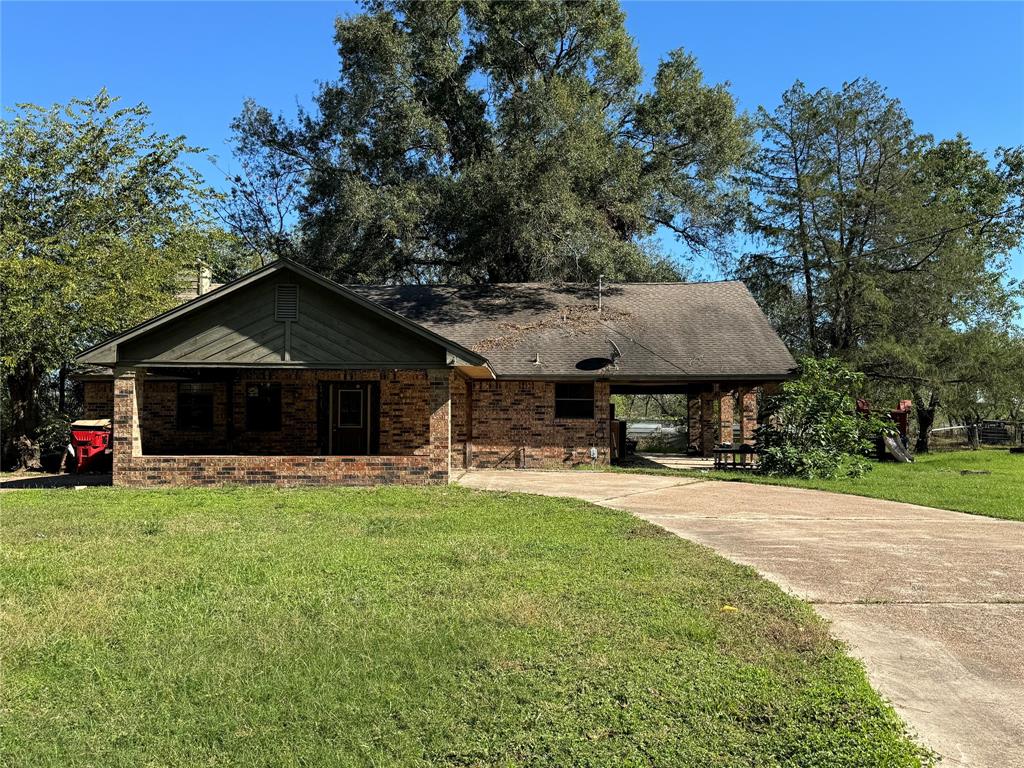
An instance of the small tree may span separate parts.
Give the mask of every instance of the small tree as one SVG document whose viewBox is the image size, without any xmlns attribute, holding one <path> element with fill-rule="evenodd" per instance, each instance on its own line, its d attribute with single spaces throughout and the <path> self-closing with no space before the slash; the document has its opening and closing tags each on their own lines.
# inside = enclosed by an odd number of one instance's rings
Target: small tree
<svg viewBox="0 0 1024 768">
<path fill-rule="evenodd" d="M 874 436 L 882 432 L 892 432 L 892 425 L 871 416 L 856 413 L 856 396 L 864 382 L 863 374 L 852 371 L 836 358 L 815 359 L 807 358 L 801 362 L 799 378 L 785 383 L 780 394 L 767 398 L 765 405 L 766 419 L 755 435 L 761 459 L 760 472 L 771 475 L 789 475 L 812 479 L 817 478 L 856 477 L 862 475 L 871 467 L 865 455 L 872 448 Z"/>
</svg>

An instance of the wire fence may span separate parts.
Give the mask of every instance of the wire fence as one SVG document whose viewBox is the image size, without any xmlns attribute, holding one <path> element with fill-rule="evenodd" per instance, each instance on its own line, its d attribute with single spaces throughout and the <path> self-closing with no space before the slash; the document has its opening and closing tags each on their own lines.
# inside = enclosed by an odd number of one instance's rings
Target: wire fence
<svg viewBox="0 0 1024 768">
<path fill-rule="evenodd" d="M 968 449 L 986 446 L 1014 446 L 1024 444 L 1024 422 L 1000 421 L 983 421 L 975 424 L 950 426 L 934 428 L 931 433 L 930 448 L 935 451 Z"/>
</svg>

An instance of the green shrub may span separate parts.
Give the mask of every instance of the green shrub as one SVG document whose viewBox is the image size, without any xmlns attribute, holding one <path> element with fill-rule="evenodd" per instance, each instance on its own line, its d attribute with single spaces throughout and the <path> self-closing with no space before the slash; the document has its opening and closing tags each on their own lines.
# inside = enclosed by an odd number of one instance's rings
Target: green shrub
<svg viewBox="0 0 1024 768">
<path fill-rule="evenodd" d="M 801 361 L 799 377 L 784 384 L 781 393 L 766 399 L 764 424 L 757 430 L 756 436 L 760 458 L 760 471 L 765 474 L 795 476 L 809 479 L 822 478 L 855 477 L 863 475 L 871 466 L 865 455 L 872 450 L 874 438 L 881 432 L 892 432 L 892 425 L 875 417 L 856 413 L 856 396 L 863 384 L 863 374 L 852 371 L 836 359 L 807 359 Z"/>
</svg>

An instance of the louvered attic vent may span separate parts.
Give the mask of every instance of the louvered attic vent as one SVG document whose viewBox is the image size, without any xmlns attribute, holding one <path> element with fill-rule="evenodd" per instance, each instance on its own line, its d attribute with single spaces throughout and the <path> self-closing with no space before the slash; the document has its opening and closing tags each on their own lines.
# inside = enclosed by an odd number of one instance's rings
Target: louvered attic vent
<svg viewBox="0 0 1024 768">
<path fill-rule="evenodd" d="M 294 284 L 279 284 L 276 289 L 275 318 L 278 321 L 294 321 L 298 319 L 298 287 Z"/>
</svg>

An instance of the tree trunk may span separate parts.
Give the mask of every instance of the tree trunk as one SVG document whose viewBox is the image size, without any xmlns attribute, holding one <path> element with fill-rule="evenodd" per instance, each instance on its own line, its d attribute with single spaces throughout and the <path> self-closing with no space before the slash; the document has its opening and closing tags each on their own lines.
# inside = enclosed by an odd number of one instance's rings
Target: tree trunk
<svg viewBox="0 0 1024 768">
<path fill-rule="evenodd" d="M 33 361 L 23 361 L 5 378 L 10 400 L 11 430 L 10 436 L 18 459 L 18 468 L 33 470 L 42 470 L 39 459 L 39 448 L 36 442 L 39 423 L 38 403 L 36 398 L 41 378 Z"/>
<path fill-rule="evenodd" d="M 810 249 L 808 244 L 809 238 L 804 209 L 802 171 L 798 151 L 794 144 L 792 153 L 794 176 L 794 181 L 797 198 L 798 234 L 800 243 L 801 263 L 804 284 L 807 339 L 810 354 L 814 357 L 818 357 L 818 346 L 816 330 L 816 314 L 813 278 Z"/>
<path fill-rule="evenodd" d="M 66 391 L 68 374 L 68 366 L 65 364 L 60 367 L 58 375 L 58 410 L 62 415 L 67 413 Z"/>
<path fill-rule="evenodd" d="M 918 423 L 918 434 L 914 452 L 921 454 L 929 453 L 931 431 L 933 427 L 939 402 L 938 392 L 933 390 L 926 402 L 922 393 L 916 391 L 913 397 L 915 405 L 916 416 Z"/>
</svg>

